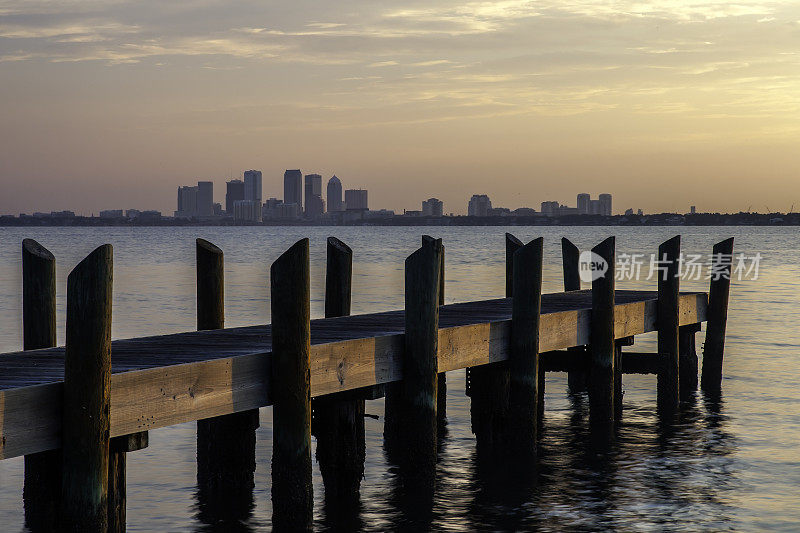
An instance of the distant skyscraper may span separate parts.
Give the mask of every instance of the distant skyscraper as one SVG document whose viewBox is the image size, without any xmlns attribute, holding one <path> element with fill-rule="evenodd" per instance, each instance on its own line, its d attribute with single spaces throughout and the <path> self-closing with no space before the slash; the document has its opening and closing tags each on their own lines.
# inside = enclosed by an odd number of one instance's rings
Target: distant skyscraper
<svg viewBox="0 0 800 533">
<path fill-rule="evenodd" d="M 612 216 L 612 194 L 599 194 L 600 210 L 602 212 L 598 213 L 605 216 Z"/>
<path fill-rule="evenodd" d="M 180 186 L 178 189 L 178 194 L 177 209 L 175 213 L 175 217 L 190 217 L 197 216 L 197 208 L 198 186 Z"/>
<path fill-rule="evenodd" d="M 305 216 L 310 219 L 317 218 L 323 214 L 324 210 L 324 203 L 321 196 L 321 183 L 322 177 L 318 174 L 310 174 L 305 176 Z"/>
<path fill-rule="evenodd" d="M 591 199 L 589 194 L 585 193 L 581 193 L 577 195 L 577 204 L 578 214 L 583 215 L 590 214 L 590 205 Z"/>
<path fill-rule="evenodd" d="M 695 213 L 696 215 L 696 206 L 692 205 L 691 207 L 690 205 L 690 214 L 694 215 Z"/>
<path fill-rule="evenodd" d="M 443 214 L 443 202 L 436 198 L 431 198 L 427 200 L 422 202 L 422 216 L 428 216 L 441 217 Z"/>
<path fill-rule="evenodd" d="M 368 192 L 364 189 L 352 189 L 348 190 L 345 190 L 345 206 L 347 211 L 364 211 L 368 210 Z"/>
<path fill-rule="evenodd" d="M 488 216 L 492 206 L 491 201 L 487 195 L 473 195 L 470 200 L 468 206 L 468 216 L 472 216 L 483 217 Z"/>
<path fill-rule="evenodd" d="M 344 209 L 342 197 L 342 187 L 341 182 L 338 177 L 334 175 L 328 182 L 327 187 L 327 194 L 328 212 L 336 212 L 343 211 Z"/>
<path fill-rule="evenodd" d="M 589 214 L 592 215 L 601 215 L 602 213 L 602 207 L 599 199 L 594 199 L 596 200 L 590 200 L 589 210 Z"/>
<path fill-rule="evenodd" d="M 258 170 L 249 170 L 244 172 L 244 199 L 250 201 L 257 202 L 260 210 L 262 199 L 262 172 Z"/>
<path fill-rule="evenodd" d="M 284 196 L 283 200 L 285 204 L 296 204 L 299 211 L 302 211 L 302 180 L 303 178 L 301 170 L 297 169 L 292 170 L 286 170 L 284 174 Z"/>
<path fill-rule="evenodd" d="M 209 181 L 199 181 L 197 186 L 198 190 L 197 195 L 197 216 L 211 216 L 214 214 L 213 201 L 213 182 Z"/>
<path fill-rule="evenodd" d="M 560 213 L 560 205 L 558 201 L 545 201 L 541 203 L 541 213 L 546 216 L 558 216 Z"/>
<path fill-rule="evenodd" d="M 234 205 L 236 201 L 244 200 L 244 182 L 238 179 L 234 179 L 226 182 L 226 191 L 225 208 L 228 215 L 234 215 Z"/>
</svg>

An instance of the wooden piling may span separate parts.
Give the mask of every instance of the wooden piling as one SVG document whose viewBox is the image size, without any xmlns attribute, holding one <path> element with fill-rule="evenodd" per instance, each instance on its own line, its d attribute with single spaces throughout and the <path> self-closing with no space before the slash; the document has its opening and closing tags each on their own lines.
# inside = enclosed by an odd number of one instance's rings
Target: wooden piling
<svg viewBox="0 0 800 533">
<path fill-rule="evenodd" d="M 733 238 L 729 238 L 714 245 L 712 253 L 712 264 L 707 317 L 707 325 L 705 341 L 703 349 L 703 358 L 701 382 L 701 387 L 705 392 L 718 393 L 721 388 L 724 346 L 729 298 L 733 248 Z"/>
<path fill-rule="evenodd" d="M 109 452 L 108 506 L 108 532 L 120 533 L 126 531 L 126 473 L 127 453 L 143 449 L 149 445 L 149 432 L 140 432 L 110 439 Z"/>
<path fill-rule="evenodd" d="M 258 409 L 254 409 L 197 421 L 197 474 L 199 518 L 205 523 L 246 519 L 252 508 L 254 482 L 256 430 L 259 425 Z M 196 239 L 197 309 L 197 330 L 211 330 L 224 328 L 224 255 L 222 249 L 203 239 Z"/>
<path fill-rule="evenodd" d="M 565 291 L 573 291 L 581 289 L 581 282 L 579 269 L 580 253 L 578 247 L 565 237 L 561 238 L 563 283 Z M 568 374 L 568 389 L 572 394 L 586 391 L 588 375 L 586 371 L 581 369 L 571 370 Z M 578 352 L 586 355 L 587 347 L 583 346 L 569 348 L 570 351 Z"/>
<path fill-rule="evenodd" d="M 22 244 L 23 286 L 23 342 L 25 351 L 56 346 L 56 281 L 55 258 L 48 250 L 32 239 L 25 239 Z M 32 532 L 51 531 L 57 528 L 62 474 L 62 450 L 51 450 L 24 456 L 24 486 L 23 493 L 25 525 Z"/>
<path fill-rule="evenodd" d="M 659 410 L 663 413 L 675 413 L 680 402 L 679 389 L 679 292 L 680 282 L 679 271 L 680 249 L 680 235 L 666 241 L 659 246 L 658 253 L 659 269 L 658 280 L 657 323 L 657 340 L 660 365 L 657 384 L 657 402 Z"/>
<path fill-rule="evenodd" d="M 446 372 L 438 373 L 437 382 L 437 421 L 440 436 L 444 432 L 446 423 L 447 387 L 446 382 Z M 442 248 L 439 283 L 439 300 L 438 302 L 440 306 L 445 304 L 445 249 L 443 245 Z M 422 242 L 423 246 L 427 242 L 436 240 L 428 235 L 422 235 Z"/>
<path fill-rule="evenodd" d="M 701 330 L 701 325 L 698 323 L 679 327 L 679 388 L 681 400 L 689 400 L 698 388 L 698 358 L 696 350 L 696 333 Z"/>
<path fill-rule="evenodd" d="M 400 384 L 398 413 L 403 440 L 403 447 L 400 456 L 400 481 L 407 491 L 420 491 L 426 494 L 431 493 L 434 486 L 437 451 L 437 363 L 440 275 L 442 252 L 442 244 L 440 239 L 426 241 L 421 247 L 407 258 L 405 264 L 405 316 L 404 353 L 402 361 L 403 379 Z"/>
<path fill-rule="evenodd" d="M 277 530 L 311 529 L 313 519 L 313 495 L 310 444 L 310 300 L 309 239 L 301 239 L 275 261 L 271 267 L 272 355 L 273 441 L 272 476 L 273 527 Z"/>
<path fill-rule="evenodd" d="M 590 332 L 590 348 L 591 354 L 588 386 L 590 405 L 590 424 L 595 430 L 609 429 L 614 420 L 615 410 L 615 367 L 616 351 L 614 330 L 615 280 L 615 239 L 612 235 L 591 250 L 605 261 L 607 268 L 606 272 L 592 281 L 592 308 Z"/>
<path fill-rule="evenodd" d="M 539 382 L 539 356 L 538 352 L 541 299 L 543 249 L 543 240 L 540 236 L 515 252 L 513 258 L 513 291 L 509 366 L 510 367 L 508 453 L 517 460 L 532 459 L 536 454 L 536 441 L 538 430 L 539 408 L 538 386 Z"/>
<path fill-rule="evenodd" d="M 364 473 L 365 447 L 365 427 L 364 422 L 365 402 L 363 397 L 355 397 L 351 394 L 336 394 L 312 400 L 313 412 L 312 430 L 317 439 L 316 454 L 325 487 L 326 505 L 326 514 L 344 517 L 358 510 L 360 483 Z M 327 241 L 327 258 L 325 304 L 325 318 L 345 316 L 350 314 L 351 301 L 352 251 L 344 242 L 330 236 Z"/>
<path fill-rule="evenodd" d="M 103 245 L 95 250 L 70 272 L 67 284 L 67 315 L 64 390 L 63 397 L 63 475 L 61 501 L 61 530 L 81 532 L 107 532 L 108 519 L 109 408 L 110 404 L 112 283 L 113 262 L 111 245 Z"/>
<path fill-rule="evenodd" d="M 507 431 L 510 376 L 508 361 L 494 363 L 468 368 L 470 384 L 470 410 L 472 431 L 476 437 L 476 448 L 479 458 L 497 460 L 505 456 L 505 436 Z M 505 251 L 506 271 L 505 296 L 509 299 L 513 294 L 513 257 L 515 252 L 523 247 L 523 243 L 512 234 L 505 233 Z"/>
</svg>

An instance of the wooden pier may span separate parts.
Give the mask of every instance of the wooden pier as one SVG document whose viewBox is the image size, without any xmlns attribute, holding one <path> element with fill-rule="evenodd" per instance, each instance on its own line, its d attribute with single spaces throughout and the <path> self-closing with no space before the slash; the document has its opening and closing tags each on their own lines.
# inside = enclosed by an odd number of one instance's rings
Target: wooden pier
<svg viewBox="0 0 800 533">
<path fill-rule="evenodd" d="M 441 240 L 427 238 L 406 263 L 406 310 L 349 316 L 352 252 L 340 240 L 329 239 L 325 318 L 309 320 L 308 240 L 300 240 L 272 265 L 272 324 L 224 329 L 222 251 L 206 241 L 198 240 L 198 331 L 109 342 L 112 256 L 110 245 L 99 248 L 75 269 L 68 280 L 67 346 L 55 348 L 54 257 L 32 240 L 23 242 L 25 351 L 0 354 L 0 460 L 26 455 L 25 497 L 26 523 L 33 531 L 53 529 L 123 531 L 125 526 L 125 454 L 147 446 L 148 430 L 198 420 L 198 486 L 210 503 L 226 494 L 252 494 L 257 408 L 274 405 L 273 503 L 275 527 L 310 529 L 312 503 L 310 441 L 313 423 L 326 490 L 350 502 L 363 474 L 364 447 L 363 401 L 387 393 L 387 418 L 396 417 L 390 437 L 403 444 L 398 461 L 402 481 L 432 491 L 437 435 L 446 414 L 442 395 L 444 373 L 467 368 L 478 452 L 501 460 L 513 447 L 516 458 L 536 456 L 536 436 L 543 404 L 544 372 L 569 371 L 571 390 L 588 386 L 591 427 L 607 431 L 621 415 L 622 373 L 656 373 L 659 412 L 667 416 L 680 408 L 680 399 L 698 387 L 698 366 L 694 337 L 702 322 L 709 322 L 701 383 L 710 393 L 720 390 L 729 287 L 728 278 L 712 279 L 710 293 L 680 292 L 677 276 L 659 282 L 657 291 L 617 290 L 613 272 L 594 281 L 591 290 L 578 290 L 577 248 L 563 240 L 565 293 L 541 294 L 542 239 L 525 244 L 507 235 L 507 298 L 442 305 L 444 252 Z M 624 352 L 636 335 L 658 331 L 658 353 Z M 714 247 L 716 272 L 730 273 L 732 245 L 732 238 Z M 614 266 L 615 242 L 611 237 L 593 250 Z M 680 239 L 666 241 L 659 250 L 672 259 L 679 257 Z"/>
</svg>

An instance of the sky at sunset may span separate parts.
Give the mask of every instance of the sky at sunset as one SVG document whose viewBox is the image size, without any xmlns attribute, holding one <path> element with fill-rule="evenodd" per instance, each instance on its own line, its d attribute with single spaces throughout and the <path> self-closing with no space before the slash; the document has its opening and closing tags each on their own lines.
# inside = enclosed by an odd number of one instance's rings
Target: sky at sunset
<svg viewBox="0 0 800 533">
<path fill-rule="evenodd" d="M 800 210 L 800 2 L 588 1 L 342 1 L 144 0 L 0 0 L 0 214 L 68 209 L 85 214 L 113 208 L 157 209 L 172 214 L 178 185 L 213 179 L 216 201 L 224 202 L 224 181 L 250 167 L 264 171 L 264 197 L 282 196 L 282 174 L 287 167 L 341 178 L 345 187 L 368 187 L 371 208 L 420 209 L 420 201 L 433 195 L 445 201 L 445 212 L 464 213 L 470 194 L 487 193 L 496 206 L 515 208 L 554 199 L 573 206 L 577 192 L 613 193 L 615 213 L 627 208 L 685 212 L 693 203 L 702 211 L 788 211 L 793 203 Z"/>
</svg>

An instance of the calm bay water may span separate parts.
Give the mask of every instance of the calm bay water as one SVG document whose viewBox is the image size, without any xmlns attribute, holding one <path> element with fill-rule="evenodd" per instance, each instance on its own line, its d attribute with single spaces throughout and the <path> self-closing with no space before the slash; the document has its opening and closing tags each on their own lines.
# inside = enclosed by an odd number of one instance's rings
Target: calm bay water
<svg viewBox="0 0 800 533">
<path fill-rule="evenodd" d="M 660 242 L 681 232 L 684 252 L 708 255 L 714 242 L 734 235 L 736 252 L 763 255 L 758 279 L 733 282 L 728 326 L 722 402 L 706 402 L 701 396 L 686 406 L 680 421 L 671 431 L 660 428 L 656 415 L 655 376 L 624 376 L 624 416 L 613 450 L 596 455 L 587 442 L 587 399 L 567 396 L 565 374 L 548 374 L 540 473 L 536 482 L 497 487 L 478 470 L 462 371 L 448 373 L 448 427 L 437 472 L 439 481 L 429 527 L 438 530 L 496 529 L 591 530 L 797 530 L 800 526 L 800 307 L 800 253 L 796 228 L 639 228 L 561 227 L 377 228 L 366 227 L 202 228 L 0 228 L 0 352 L 22 349 L 20 243 L 25 236 L 37 239 L 57 257 L 59 343 L 63 343 L 66 278 L 69 270 L 98 244 L 113 243 L 115 264 L 113 337 L 118 338 L 187 331 L 195 328 L 194 238 L 207 238 L 225 250 L 227 327 L 269 322 L 268 272 L 270 263 L 301 236 L 312 238 L 312 317 L 323 316 L 325 237 L 335 235 L 354 248 L 353 314 L 400 308 L 403 304 L 403 262 L 426 232 L 443 238 L 446 249 L 446 303 L 503 296 L 504 290 L 504 231 L 510 231 L 523 240 L 545 236 L 544 292 L 561 291 L 560 237 L 567 236 L 584 250 L 611 234 L 617 235 L 617 253 L 655 253 Z M 195 495 L 195 427 L 194 423 L 151 431 L 150 448 L 128 455 L 128 527 L 130 531 L 180 531 L 209 529 L 198 517 Z M 361 493 L 361 523 L 364 530 L 385 530 L 405 525 L 393 498 L 395 479 L 382 448 L 382 400 L 367 402 L 367 412 L 381 419 L 367 418 L 367 465 Z M 242 531 L 270 530 L 271 408 L 263 408 L 258 436 L 255 506 Z M 0 530 L 22 531 L 22 459 L 0 460 Z M 315 463 L 315 516 L 319 530 L 329 526 L 319 473 Z M 637 337 L 636 351 L 654 350 L 654 336 Z M 655 288 L 655 281 L 619 282 L 618 288 Z M 707 281 L 685 281 L 685 290 L 707 290 Z"/>
</svg>

